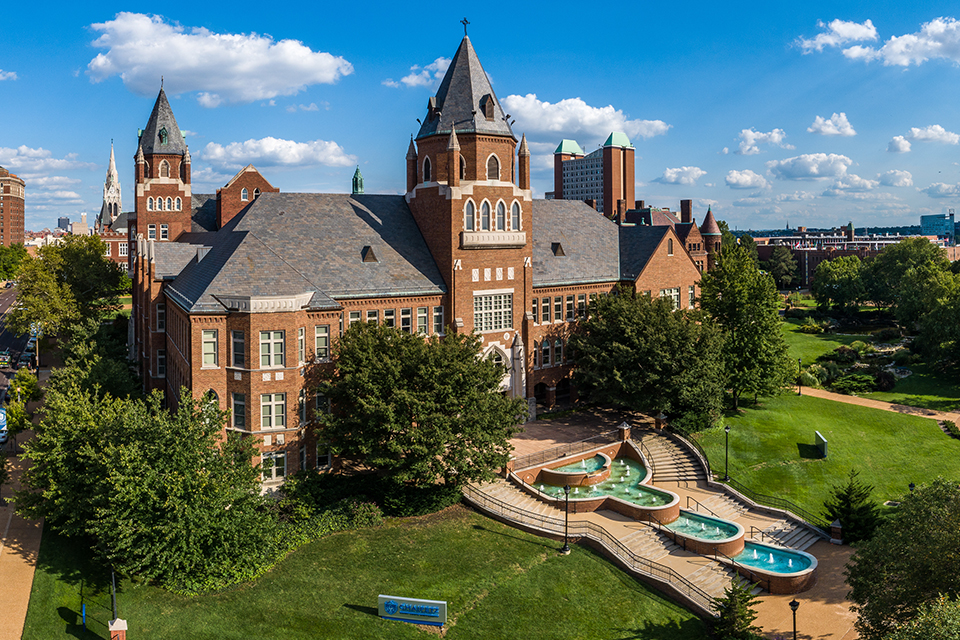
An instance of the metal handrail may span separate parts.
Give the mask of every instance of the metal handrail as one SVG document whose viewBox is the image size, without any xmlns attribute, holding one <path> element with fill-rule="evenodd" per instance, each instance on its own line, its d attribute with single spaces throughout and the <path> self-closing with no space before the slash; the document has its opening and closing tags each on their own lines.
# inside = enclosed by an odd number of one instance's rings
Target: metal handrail
<svg viewBox="0 0 960 640">
<path fill-rule="evenodd" d="M 736 567 L 741 567 L 749 574 L 750 578 L 753 582 L 762 586 L 766 583 L 765 590 L 770 592 L 770 586 L 769 579 L 758 578 L 752 569 L 719 551 L 718 547 L 714 547 L 714 555 L 719 562 L 719 557 L 721 556 L 725 558 Z"/>
<path fill-rule="evenodd" d="M 755 536 L 754 531 L 760 534 L 760 540 L 762 541 L 766 538 L 764 537 L 769 535 L 773 540 L 777 541 L 777 538 L 772 535 L 767 533 L 759 528 L 751 524 L 749 535 L 753 539 Z"/>
<path fill-rule="evenodd" d="M 697 454 L 701 462 L 705 469 L 707 479 L 712 478 L 712 473 L 709 458 L 702 447 L 693 437 L 689 432 L 679 427 L 667 423 L 664 427 L 676 437 L 689 446 L 694 449 L 694 453 Z"/>
<path fill-rule="evenodd" d="M 686 508 L 689 509 L 691 501 L 697 505 L 697 507 L 701 507 L 715 517 L 720 518 L 720 516 L 710 509 L 691 496 L 687 495 Z"/>
<path fill-rule="evenodd" d="M 822 536 L 829 537 L 826 532 L 829 528 L 829 523 L 821 517 L 808 511 L 788 500 L 755 492 L 731 477 L 727 482 L 732 488 L 757 503 L 766 506 L 783 510 L 789 512 L 812 528 L 817 529 Z"/>
<path fill-rule="evenodd" d="M 655 462 L 651 453 L 644 443 L 642 438 L 639 440 L 634 440 L 631 438 L 639 447 L 647 463 L 650 467 L 651 477 L 654 477 L 656 474 Z"/>
<path fill-rule="evenodd" d="M 519 470 L 548 462 L 563 457 L 576 454 L 616 440 L 617 430 L 610 430 L 581 441 L 559 445 L 548 449 L 514 458 L 514 469 Z"/>
<path fill-rule="evenodd" d="M 706 614 L 715 616 L 712 597 L 671 568 L 644 558 L 635 553 L 600 525 L 587 521 L 569 522 L 570 537 L 590 539 L 598 543 L 632 571 L 667 584 L 693 602 Z M 492 497 L 467 484 L 463 489 L 464 497 L 478 508 L 495 514 L 509 521 L 556 535 L 562 535 L 564 531 L 564 520 L 529 512 Z"/>
</svg>

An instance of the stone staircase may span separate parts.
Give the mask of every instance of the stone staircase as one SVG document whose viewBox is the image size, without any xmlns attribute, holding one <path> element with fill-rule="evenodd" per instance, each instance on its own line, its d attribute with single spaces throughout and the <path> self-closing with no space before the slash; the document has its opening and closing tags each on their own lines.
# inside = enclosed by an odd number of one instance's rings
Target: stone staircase
<svg viewBox="0 0 960 640">
<path fill-rule="evenodd" d="M 680 548 L 669 536 L 661 533 L 654 527 L 645 526 L 620 539 L 622 543 L 640 556 L 653 561 L 663 557 Z"/>
<path fill-rule="evenodd" d="M 764 592 L 760 585 L 755 585 L 735 570 L 725 565 L 711 561 L 704 564 L 686 578 L 712 597 L 720 597 L 724 595 L 724 590 L 730 587 L 733 582 L 749 589 L 754 596 Z"/>
<path fill-rule="evenodd" d="M 699 503 L 712 514 L 720 518 L 733 521 L 737 520 L 742 514 L 749 512 L 749 507 L 743 504 L 726 494 L 715 494 Z M 703 512 L 703 509 L 696 510 Z"/>
<path fill-rule="evenodd" d="M 654 470 L 652 481 L 656 484 L 665 484 L 674 483 L 680 486 L 689 486 L 701 481 L 706 481 L 706 474 L 698 458 L 686 448 L 677 443 L 671 437 L 655 433 L 644 433 L 641 438 L 634 437 L 644 445 L 645 451 L 651 457 Z"/>
<path fill-rule="evenodd" d="M 760 535 L 755 535 L 754 540 L 772 542 L 778 545 L 804 551 L 822 538 L 807 527 L 787 520 L 781 519 L 764 529 L 762 539 Z"/>
<path fill-rule="evenodd" d="M 534 498 L 521 490 L 510 482 L 502 479 L 497 481 L 480 485 L 479 489 L 489 496 L 531 514 L 562 520 L 564 516 L 562 511 L 551 505 Z"/>
</svg>

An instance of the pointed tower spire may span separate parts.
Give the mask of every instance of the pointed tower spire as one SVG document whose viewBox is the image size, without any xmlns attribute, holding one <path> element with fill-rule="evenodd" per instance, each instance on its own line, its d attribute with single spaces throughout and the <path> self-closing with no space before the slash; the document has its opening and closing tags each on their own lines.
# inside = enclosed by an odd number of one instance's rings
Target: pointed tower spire
<svg viewBox="0 0 960 640">
<path fill-rule="evenodd" d="M 518 151 L 518 163 L 519 167 L 518 185 L 520 189 L 526 190 L 530 189 L 530 153 L 526 139 L 523 133 Z"/>
<path fill-rule="evenodd" d="M 363 178 L 358 165 L 352 180 L 352 195 L 364 194 L 364 183 Z"/>
<path fill-rule="evenodd" d="M 460 184 L 460 173 L 461 169 L 460 162 L 460 146 L 455 129 L 451 129 L 447 149 L 447 157 L 448 165 L 447 169 L 448 185 L 452 187 L 458 187 Z"/>
<path fill-rule="evenodd" d="M 111 140 L 111 147 L 109 163 L 106 178 L 106 186 L 110 186 L 112 184 L 119 184 L 119 179 L 116 164 L 113 140 Z"/>
<path fill-rule="evenodd" d="M 179 128 L 175 117 L 162 87 L 161 88 L 149 119 L 140 137 L 140 143 L 144 154 L 184 155 L 187 148 L 184 138 Z"/>
<path fill-rule="evenodd" d="M 417 152 L 412 133 L 406 156 L 407 180 L 407 193 L 413 192 L 417 184 Z"/>
</svg>

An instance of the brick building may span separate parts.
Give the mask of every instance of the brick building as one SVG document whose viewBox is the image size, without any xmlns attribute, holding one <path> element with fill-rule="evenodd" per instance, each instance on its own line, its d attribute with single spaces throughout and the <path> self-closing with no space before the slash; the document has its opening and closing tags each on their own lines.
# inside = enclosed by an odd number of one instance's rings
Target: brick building
<svg viewBox="0 0 960 640">
<path fill-rule="evenodd" d="M 477 331 L 486 356 L 504 364 L 503 392 L 526 399 L 532 410 L 575 395 L 570 383 L 573 363 L 567 345 L 569 334 L 594 298 L 625 284 L 655 296 L 670 297 L 679 308 L 693 305 L 701 272 L 684 243 L 697 241 L 689 222 L 656 226 L 614 222 L 580 201 L 531 199 L 530 154 L 525 137 L 516 138 L 468 37 L 464 37 L 407 150 L 405 195 L 366 195 L 358 169 L 351 194 L 281 193 L 250 165 L 213 196 L 191 193 L 190 154 L 162 89 L 140 139 L 136 157 L 136 205 L 128 227 L 134 247 L 133 349 L 141 362 L 145 389 L 163 389 L 172 402 L 183 385 L 199 397 L 207 393 L 232 414 L 228 429 L 259 437 L 261 454 L 267 463 L 266 484 L 280 481 L 288 470 L 330 464 L 313 431 L 313 413 L 326 405 L 305 383 L 305 364 L 329 357 L 332 342 L 354 322 L 376 322 L 423 334 Z"/>
<path fill-rule="evenodd" d="M 553 199 L 594 201 L 598 211 L 612 218 L 623 214 L 634 201 L 635 188 L 634 147 L 624 133 L 612 132 L 600 148 L 586 155 L 575 140 L 562 140 L 554 154 L 554 185 Z"/>
<path fill-rule="evenodd" d="M 25 227 L 24 215 L 25 193 L 25 183 L 21 178 L 0 166 L 0 245 L 8 247 L 13 244 L 23 244 Z"/>
</svg>

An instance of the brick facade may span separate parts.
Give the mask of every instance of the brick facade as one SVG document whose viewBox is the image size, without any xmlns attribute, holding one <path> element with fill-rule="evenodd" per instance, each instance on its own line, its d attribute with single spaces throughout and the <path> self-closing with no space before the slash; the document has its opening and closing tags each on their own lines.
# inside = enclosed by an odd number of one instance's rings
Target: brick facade
<svg viewBox="0 0 960 640">
<path fill-rule="evenodd" d="M 25 183 L 21 178 L 0 166 L 0 246 L 8 247 L 14 244 L 24 244 L 24 224 Z"/>
</svg>

